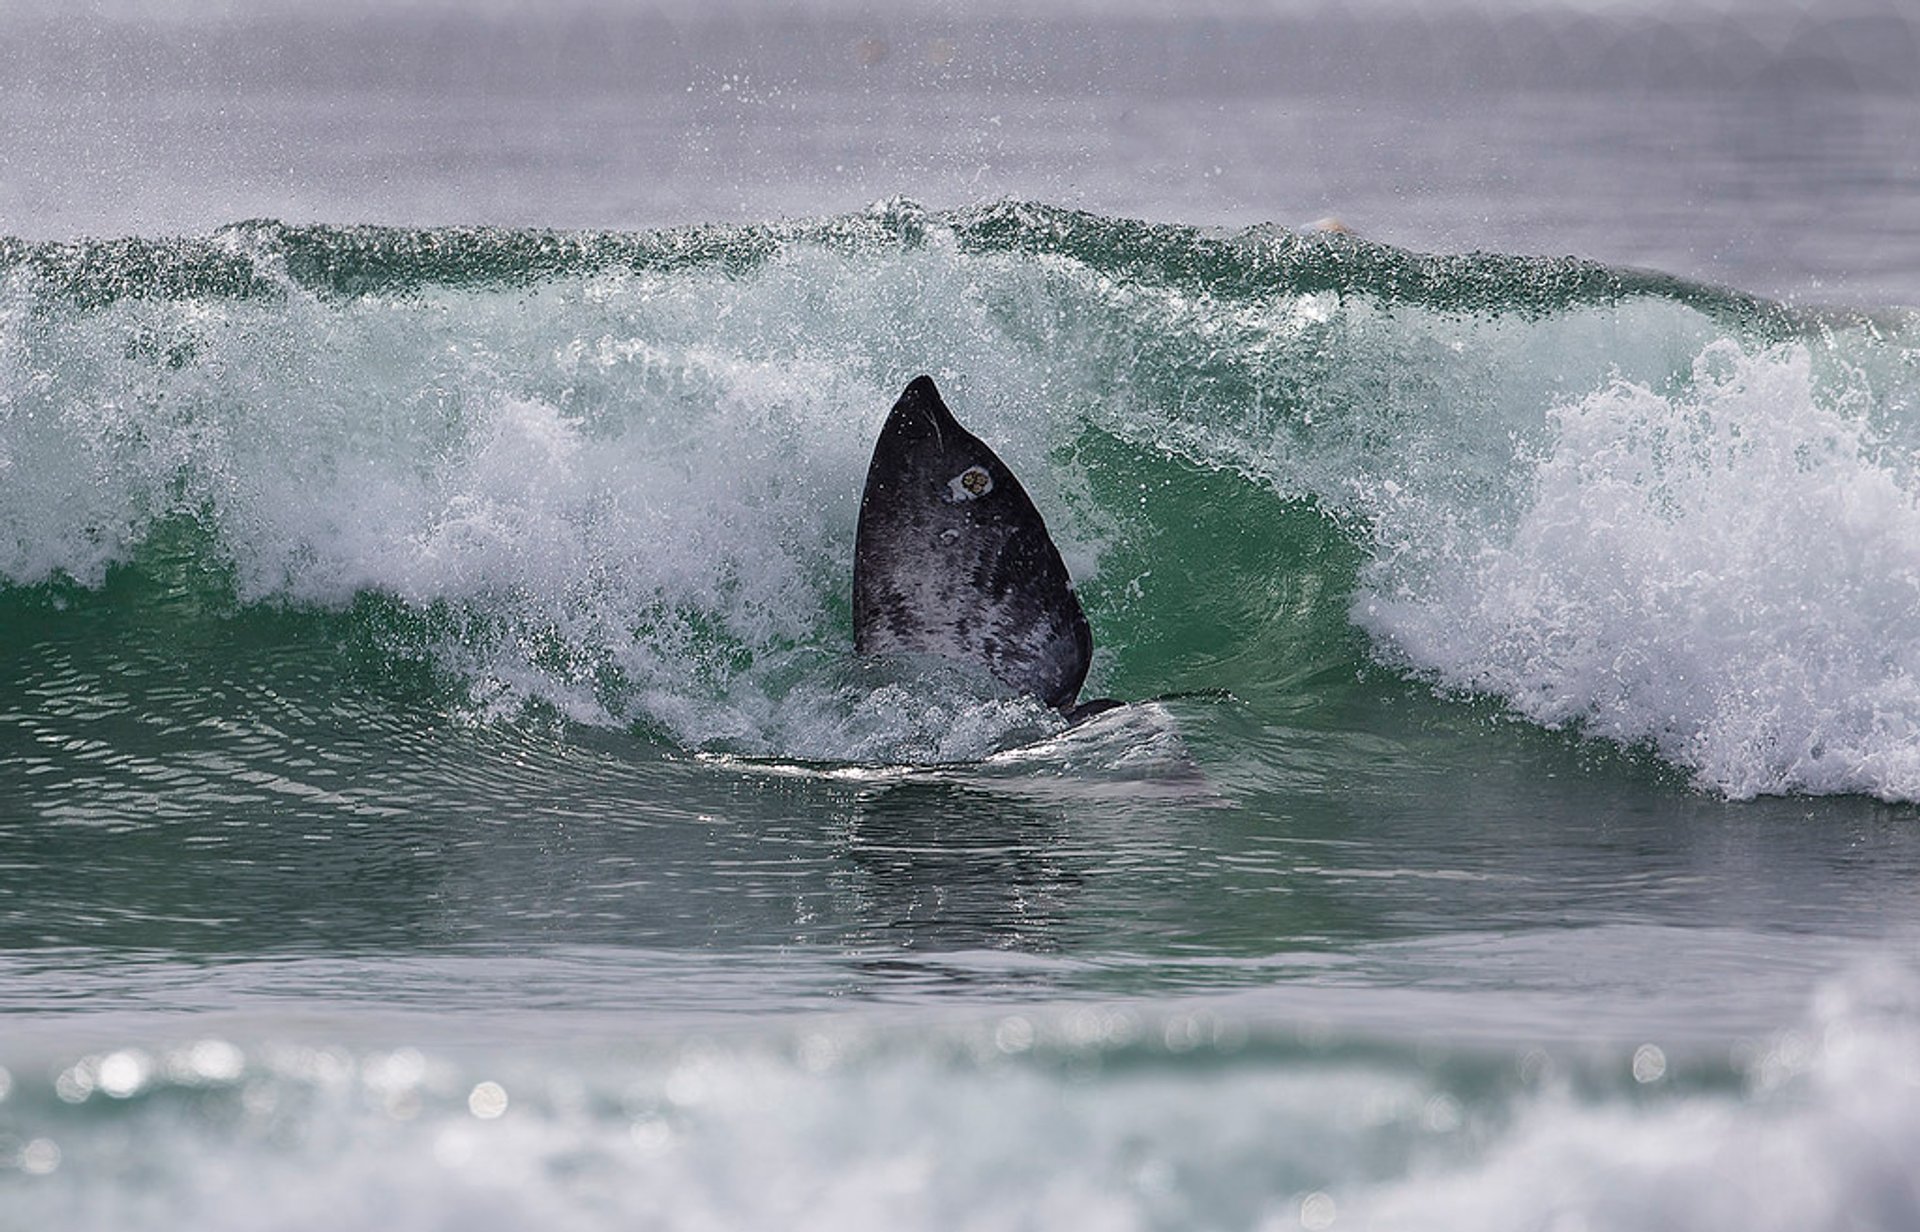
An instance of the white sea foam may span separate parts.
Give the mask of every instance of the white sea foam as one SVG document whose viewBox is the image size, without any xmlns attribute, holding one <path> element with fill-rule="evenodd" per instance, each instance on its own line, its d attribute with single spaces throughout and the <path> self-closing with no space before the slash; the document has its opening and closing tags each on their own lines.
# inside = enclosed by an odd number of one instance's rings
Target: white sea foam
<svg viewBox="0 0 1920 1232">
<path fill-rule="evenodd" d="M 1513 1229 L 1565 1228 L 1599 1232 L 1635 1232 L 1650 1228 L 1751 1230 L 1901 1228 L 1920 1226 L 1920 1194 L 1910 1161 L 1920 1147 L 1920 1007 L 1911 973 L 1879 966 L 1827 986 L 1807 1024 L 1741 1051 L 1747 1078 L 1742 1094 L 1593 1104 L 1560 1090 L 1526 1106 L 1465 1166 L 1427 1172 L 1367 1192 L 1363 1214 L 1377 1227 Z"/>
<path fill-rule="evenodd" d="M 900 1027 L 830 1018 L 708 1035 L 695 1031 L 622 1050 L 582 1050 L 570 1065 L 485 1051 L 276 1045 L 250 1046 L 241 1066 L 177 1099 L 171 1061 L 133 1098 L 88 1088 L 59 1105 L 38 1078 L 1 1109 L 0 1141 L 52 1141 L 60 1167 L 36 1173 L 23 1148 L 0 1161 L 9 1212 L 38 1226 L 121 1228 L 528 1227 L 948 1228 L 1367 1227 L 1469 1232 L 1578 1227 L 1592 1232 L 1904 1229 L 1920 1222 L 1911 1162 L 1920 1151 L 1920 986 L 1906 967 L 1865 967 L 1823 987 L 1805 1020 L 1731 1047 L 1549 1043 L 1515 1049 L 1344 1042 L 1338 1029 L 1244 1016 L 1247 1003 L 1035 1004 Z"/>
<path fill-rule="evenodd" d="M 136 297 L 73 308 L 16 272 L 0 303 L 0 575 L 28 584 L 61 574 L 95 586 L 166 518 L 189 516 L 211 531 L 243 600 L 343 606 L 376 591 L 438 620 L 433 653 L 470 683 L 475 713 L 514 713 L 533 701 L 590 723 L 653 723 L 684 746 L 775 756 L 872 761 L 973 759 L 1035 734 L 1031 712 L 975 691 L 885 692 L 843 676 L 853 526 L 872 436 L 904 377 L 926 369 L 1031 487 L 1076 577 L 1094 577 L 1110 533 L 1074 449 L 1093 424 L 1135 449 L 1225 464 L 1337 513 L 1373 554 L 1352 611 L 1384 656 L 1454 689 L 1493 694 L 1529 720 L 1654 749 L 1721 793 L 1865 792 L 1896 800 L 1920 797 L 1920 440 L 1911 346 L 1863 327 L 1766 346 L 1666 297 L 1491 319 L 1321 295 L 1216 293 L 1179 277 L 1117 277 L 1064 257 L 962 251 L 952 234 L 915 213 L 925 244 L 864 254 L 795 243 L 750 270 L 607 271 L 512 290 L 429 285 L 401 295 L 341 299 L 300 289 L 239 301 Z"/>
<path fill-rule="evenodd" d="M 472 683 L 476 711 L 511 713 L 533 700 L 590 723 L 657 723 L 686 745 L 819 758 L 950 760 L 983 756 L 1035 722 L 1031 708 L 952 688 L 910 698 L 838 687 L 832 664 L 849 650 L 844 611 L 858 501 L 872 439 L 901 383 L 923 368 L 940 376 L 964 417 L 991 438 L 1047 503 L 1057 505 L 1059 480 L 1038 459 L 1071 424 L 1032 402 L 1031 363 L 995 331 L 978 327 L 978 289 L 954 276 L 959 257 L 941 245 L 866 261 L 800 247 L 742 278 L 699 269 L 666 275 L 619 272 L 555 281 L 525 292 L 432 288 L 397 298 L 326 299 L 288 285 L 285 297 L 230 301 L 126 299 L 82 311 L 44 302 L 21 276 L 0 320 L 0 576 L 28 584 L 63 575 L 95 587 L 168 517 L 190 517 L 212 531 L 242 600 L 343 606 L 372 591 L 448 617 L 434 653 Z M 1054 524 L 1071 560 L 1086 568 L 1094 554 L 1063 512 Z"/>
<path fill-rule="evenodd" d="M 1920 799 L 1920 466 L 1873 421 L 1875 407 L 1859 377 L 1824 388 L 1805 344 L 1749 351 L 1726 339 L 1708 345 L 1671 389 L 1623 378 L 1552 408 L 1545 444 L 1522 446 L 1520 500 L 1513 518 L 1488 522 L 1440 509 L 1433 492 L 1414 492 L 1382 517 L 1383 532 L 1401 541 L 1355 604 L 1356 617 L 1393 654 L 1451 687 L 1495 694 L 1532 720 L 1632 744 L 1647 743 L 1718 791 L 1737 797 L 1790 791 L 1865 792 L 1892 799 Z"/>
</svg>

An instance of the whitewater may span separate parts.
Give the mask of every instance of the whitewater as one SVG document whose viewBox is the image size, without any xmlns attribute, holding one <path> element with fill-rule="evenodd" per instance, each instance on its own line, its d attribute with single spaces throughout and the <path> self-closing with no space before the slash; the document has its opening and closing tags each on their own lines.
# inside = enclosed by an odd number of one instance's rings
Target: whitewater
<svg viewBox="0 0 1920 1232">
<path fill-rule="evenodd" d="M 242 606 L 388 604 L 479 710 L 510 716 L 537 702 L 581 723 L 657 726 L 677 748 L 854 761 L 977 760 L 1037 717 L 997 698 L 953 727 L 954 698 L 874 700 L 872 681 L 847 678 L 849 544 L 866 450 L 899 372 L 935 370 L 1038 487 L 1102 636 L 1096 687 L 1145 697 L 1191 688 L 1287 695 L 1287 678 L 1387 664 L 1547 727 L 1651 750 L 1726 796 L 1805 791 L 1915 798 L 1920 551 L 1912 409 L 1917 388 L 1913 315 L 1799 311 L 1678 281 L 1560 260 L 1420 257 L 1344 236 L 1150 226 L 1013 202 L 937 216 L 899 200 L 823 223 L 617 236 L 236 226 L 199 242 L 21 246 L 10 264 L 6 315 L 4 570 L 17 586 L 97 588 L 162 531 L 192 543 L 190 566 Z M 1189 508 L 1198 484 L 1235 503 L 1244 534 L 1308 540 L 1259 545 L 1270 610 L 1225 611 L 1246 593 Z M 1292 645 L 1262 648 L 1259 679 L 1195 663 L 1244 655 L 1281 622 Z"/>
</svg>

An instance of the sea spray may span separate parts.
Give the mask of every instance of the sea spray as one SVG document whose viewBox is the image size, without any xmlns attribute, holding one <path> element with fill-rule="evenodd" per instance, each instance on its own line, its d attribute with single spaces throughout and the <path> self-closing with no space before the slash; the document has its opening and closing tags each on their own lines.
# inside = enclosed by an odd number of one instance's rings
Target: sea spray
<svg viewBox="0 0 1920 1232">
<path fill-rule="evenodd" d="M 1090 688 L 1147 697 L 1174 689 L 1227 689 L 1261 713 L 1301 713 L 1365 692 L 1376 661 L 1456 692 L 1487 693 L 1527 720 L 1654 750 L 1714 791 L 1916 794 L 1913 578 L 1915 352 L 1910 321 L 1793 310 L 1745 296 L 1565 259 L 1418 256 L 1346 236 L 1205 232 L 1011 202 L 934 214 L 894 201 L 846 219 L 626 235 L 241 225 L 205 238 L 8 246 L 0 319 L 0 565 L 16 596 L 156 569 L 155 542 L 191 543 L 200 586 L 221 602 L 332 611 L 399 659 L 426 659 L 461 685 L 473 714 L 511 718 L 533 709 L 654 734 L 669 747 L 834 760 L 974 759 L 1031 734 L 1031 719 L 988 695 L 940 698 L 909 682 L 898 707 L 848 663 L 850 543 L 865 452 L 903 374 L 930 370 L 1035 493 L 1087 604 L 1098 648 Z"/>
<path fill-rule="evenodd" d="M 1920 482 L 1913 452 L 1890 444 L 1869 420 L 1876 408 L 1861 384 L 1822 397 L 1806 344 L 1748 349 L 1732 339 L 1704 347 L 1686 378 L 1657 389 L 1623 378 L 1550 410 L 1548 440 L 1523 450 L 1526 494 L 1511 525 L 1430 533 L 1418 541 L 1419 579 L 1381 565 L 1355 602 L 1359 618 L 1387 648 L 1451 686 L 1496 694 L 1529 719 L 1631 744 L 1645 742 L 1726 794 L 1861 791 L 1904 800 L 1920 795 Z"/>
</svg>

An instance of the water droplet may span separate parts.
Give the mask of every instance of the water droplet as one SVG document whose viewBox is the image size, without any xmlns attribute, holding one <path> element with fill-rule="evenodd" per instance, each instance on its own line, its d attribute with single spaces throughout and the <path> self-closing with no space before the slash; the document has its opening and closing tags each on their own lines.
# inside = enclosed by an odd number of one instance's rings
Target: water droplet
<svg viewBox="0 0 1920 1232">
<path fill-rule="evenodd" d="M 138 1093 L 146 1084 L 152 1072 L 152 1060 L 144 1053 L 130 1048 L 109 1054 L 98 1062 L 97 1081 L 99 1088 L 110 1097 L 117 1099 L 127 1099 Z"/>
<path fill-rule="evenodd" d="M 490 1120 L 502 1116 L 508 1107 L 508 1095 L 501 1085 L 492 1081 L 483 1081 L 473 1088 L 467 1100 L 470 1112 L 479 1119 Z"/>
<path fill-rule="evenodd" d="M 20 1167 L 30 1175 L 48 1175 L 59 1167 L 62 1156 L 59 1147 L 50 1139 L 38 1138 L 29 1142 L 20 1152 Z"/>
<path fill-rule="evenodd" d="M 1307 1195 L 1302 1201 L 1300 1212 L 1300 1222 L 1303 1228 L 1317 1232 L 1331 1227 L 1336 1219 L 1336 1206 L 1333 1198 L 1324 1192 L 1317 1191 Z"/>
<path fill-rule="evenodd" d="M 1033 1025 L 1026 1019 L 1019 1016 L 1011 1016 L 999 1022 L 994 1033 L 995 1046 L 1003 1053 L 1012 1054 L 1024 1052 L 1032 1047 L 1035 1036 Z"/>
</svg>

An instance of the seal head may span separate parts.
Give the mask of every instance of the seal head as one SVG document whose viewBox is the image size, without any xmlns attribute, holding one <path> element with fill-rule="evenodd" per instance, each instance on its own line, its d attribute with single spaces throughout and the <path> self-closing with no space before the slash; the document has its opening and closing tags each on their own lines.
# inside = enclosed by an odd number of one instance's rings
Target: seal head
<svg viewBox="0 0 1920 1232">
<path fill-rule="evenodd" d="M 867 474 L 856 535 L 853 604 L 856 651 L 862 655 L 927 654 L 982 666 L 1001 682 L 1078 717 L 1073 704 L 1087 673 L 1091 650 L 1090 628 L 1042 518 L 1018 480 L 993 451 L 959 424 L 942 400 L 932 380 L 923 374 L 907 385 L 881 430 Z"/>
</svg>

